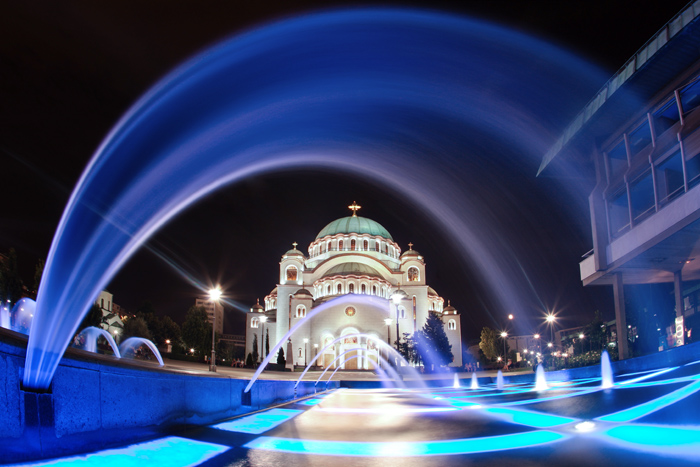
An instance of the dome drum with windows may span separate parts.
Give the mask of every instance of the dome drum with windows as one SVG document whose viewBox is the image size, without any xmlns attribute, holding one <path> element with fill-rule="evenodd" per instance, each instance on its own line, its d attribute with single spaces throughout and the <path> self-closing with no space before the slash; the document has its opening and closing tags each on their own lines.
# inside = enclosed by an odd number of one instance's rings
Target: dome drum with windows
<svg viewBox="0 0 700 467">
<path fill-rule="evenodd" d="M 376 296 L 386 300 L 386 308 L 369 308 L 360 303 L 331 306 L 324 312 L 304 322 L 284 348 L 288 366 L 304 365 L 304 347 L 309 362 L 313 357 L 313 349 L 322 349 L 329 343 L 339 338 L 339 342 L 327 349 L 317 362 L 320 367 L 331 365 L 336 356 L 347 351 L 347 361 L 335 363 L 345 369 L 373 369 L 377 363 L 377 341 L 387 342 L 387 332 L 391 343 L 396 340 L 397 328 L 399 336 L 421 329 L 431 312 L 441 315 L 455 360 L 452 365 L 461 367 L 461 326 L 459 313 L 451 306 L 443 308 L 444 300 L 434 289 L 426 284 L 425 263 L 422 255 L 413 249 L 413 244 L 402 254 L 401 249 L 387 230 L 379 222 L 356 215 L 361 206 L 354 202 L 348 207 L 353 214 L 328 223 L 309 246 L 307 256 L 302 253 L 293 242 L 293 248 L 283 254 L 280 263 L 278 283 L 264 300 L 264 305 L 255 305 L 248 314 L 246 329 L 246 354 L 251 353 L 255 334 L 261 343 L 261 323 L 257 318 L 262 313 L 270 318 L 264 326 L 272 344 L 283 337 L 290 328 L 305 318 L 314 307 L 343 295 L 351 294 Z M 398 290 L 404 298 L 397 303 L 390 299 Z M 341 338 L 360 333 L 370 336 L 359 338 L 353 337 Z M 392 324 L 388 327 L 386 319 L 392 319 Z"/>
</svg>

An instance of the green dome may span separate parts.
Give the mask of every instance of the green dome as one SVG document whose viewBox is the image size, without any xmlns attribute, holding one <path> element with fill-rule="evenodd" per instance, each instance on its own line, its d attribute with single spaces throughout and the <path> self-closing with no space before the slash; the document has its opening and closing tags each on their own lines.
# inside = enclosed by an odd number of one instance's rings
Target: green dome
<svg viewBox="0 0 700 467">
<path fill-rule="evenodd" d="M 325 226 L 316 237 L 316 240 L 328 236 L 342 233 L 347 234 L 353 233 L 360 234 L 368 234 L 374 236 L 379 236 L 393 241 L 393 238 L 385 228 L 377 222 L 370 219 L 357 216 L 348 216 L 334 221 Z"/>
<path fill-rule="evenodd" d="M 381 274 L 371 267 L 367 265 L 359 263 L 350 262 L 348 263 L 343 263 L 330 268 L 322 277 L 328 277 L 338 275 L 363 275 L 381 278 Z"/>
</svg>

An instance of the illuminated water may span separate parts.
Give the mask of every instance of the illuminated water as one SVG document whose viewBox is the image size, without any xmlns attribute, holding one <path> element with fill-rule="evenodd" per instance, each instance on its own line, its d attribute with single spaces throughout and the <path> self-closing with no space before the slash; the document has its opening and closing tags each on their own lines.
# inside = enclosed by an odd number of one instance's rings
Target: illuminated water
<svg viewBox="0 0 700 467">
<path fill-rule="evenodd" d="M 500 392 L 492 384 L 475 391 L 465 388 L 433 388 L 429 390 L 383 389 L 372 390 L 344 389 L 319 394 L 281 406 L 213 424 L 204 430 L 174 433 L 161 438 L 125 447 L 27 465 L 83 466 L 134 465 L 233 467 L 277 466 L 294 467 L 331 465 L 354 466 L 396 465 L 407 466 L 519 465 L 538 466 L 572 466 L 671 465 L 685 467 L 700 464 L 700 425 L 693 415 L 700 392 L 700 362 L 646 373 L 642 381 L 638 374 L 618 375 L 619 384 L 603 391 L 597 379 L 589 378 L 564 382 L 545 396 L 533 391 L 533 383 L 517 383 Z"/>
<path fill-rule="evenodd" d="M 478 379 L 475 373 L 472 373 L 471 380 L 471 384 L 470 388 L 473 389 L 477 389 L 479 388 Z"/>
<path fill-rule="evenodd" d="M 34 318 L 36 311 L 36 303 L 34 300 L 25 297 L 17 301 L 13 307 L 11 313 L 14 318 L 11 328 L 13 330 L 25 334 L 29 334 Z"/>
<path fill-rule="evenodd" d="M 538 364 L 536 371 L 536 379 L 535 390 L 540 391 L 547 390 L 549 387 L 546 380 L 544 368 L 543 368 L 542 364 Z"/>
<path fill-rule="evenodd" d="M 503 375 L 501 370 L 498 370 L 497 375 L 497 381 L 496 383 L 497 389 L 502 390 L 503 390 L 504 386 L 504 380 Z"/>
<path fill-rule="evenodd" d="M 496 175 L 506 165 L 534 175 L 539 160 L 567 121 L 606 79 L 588 64 L 546 43 L 487 23 L 435 13 L 376 9 L 327 13 L 281 22 L 226 41 L 190 60 L 157 84 L 125 114 L 98 149 L 74 189 L 54 237 L 38 293 L 36 325 L 30 334 L 23 383 L 27 388 L 47 388 L 58 363 L 85 313 L 116 272 L 150 236 L 172 217 L 212 191 L 255 175 L 290 170 L 313 169 L 353 175 L 374 183 L 430 216 L 434 225 L 451 238 L 455 250 L 483 282 L 479 285 L 498 308 L 528 314 L 522 305 L 540 299 L 527 273 L 528 263 L 496 224 L 498 217 L 464 178 L 487 168 Z M 571 205 L 587 214 L 585 200 L 574 199 Z M 568 180 L 563 190 L 576 189 Z M 504 183 L 497 177 L 491 177 L 494 184 Z"/>
<path fill-rule="evenodd" d="M 102 336 L 110 346 L 114 354 L 117 358 L 121 358 L 120 350 L 110 333 L 105 330 L 104 329 L 90 326 L 81 331 L 77 336 L 76 341 L 83 342 L 82 348 L 90 352 L 96 353 L 98 340 Z"/>
<path fill-rule="evenodd" d="M 456 375 L 455 373 L 454 378 L 453 388 L 457 389 L 460 388 L 460 383 L 459 378 L 457 373 Z"/>
<path fill-rule="evenodd" d="M 138 337 L 130 337 L 122 342 L 119 347 L 121 354 L 125 357 L 130 357 L 136 349 L 141 347 L 146 346 L 156 358 L 160 366 L 165 366 L 161 355 L 159 351 L 153 342 L 147 339 Z"/>
<path fill-rule="evenodd" d="M 601 388 L 610 388 L 614 384 L 609 354 L 605 349 L 601 355 Z"/>
</svg>

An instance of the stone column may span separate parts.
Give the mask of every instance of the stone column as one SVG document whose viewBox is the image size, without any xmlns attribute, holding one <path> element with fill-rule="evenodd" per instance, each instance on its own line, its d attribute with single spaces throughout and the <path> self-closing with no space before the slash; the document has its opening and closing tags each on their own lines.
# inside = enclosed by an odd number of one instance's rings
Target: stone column
<svg viewBox="0 0 700 467">
<path fill-rule="evenodd" d="M 613 282 L 614 300 L 617 331 L 617 340 L 619 359 L 622 360 L 629 357 L 627 335 L 628 333 L 626 320 L 625 301 L 622 274 L 616 272 L 613 276 Z"/>
</svg>

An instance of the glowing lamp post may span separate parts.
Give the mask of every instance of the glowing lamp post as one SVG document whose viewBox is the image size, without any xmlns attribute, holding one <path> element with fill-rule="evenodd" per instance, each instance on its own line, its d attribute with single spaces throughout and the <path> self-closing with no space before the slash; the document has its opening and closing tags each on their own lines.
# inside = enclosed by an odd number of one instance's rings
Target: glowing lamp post
<svg viewBox="0 0 700 467">
<path fill-rule="evenodd" d="M 399 329 L 399 305 L 403 299 L 407 298 L 409 296 L 405 292 L 401 290 L 399 285 L 397 291 L 392 294 L 391 298 L 396 308 L 396 332 L 397 340 L 396 347 L 399 351 L 399 342 L 400 338 Z"/>
<path fill-rule="evenodd" d="M 305 368 L 307 365 L 307 345 L 309 341 L 308 337 L 303 339 L 304 345 L 304 350 Z"/>
<path fill-rule="evenodd" d="M 209 290 L 209 295 L 210 301 L 214 302 L 214 308 L 212 326 L 212 341 L 211 358 L 209 367 L 209 371 L 216 372 L 216 362 L 215 339 L 216 311 L 216 305 L 222 294 L 221 290 L 219 286 Z"/>
<path fill-rule="evenodd" d="M 383 320 L 387 326 L 387 343 L 390 347 L 390 327 L 392 323 L 392 319 L 391 318 L 387 318 Z M 389 360 L 389 350 L 387 347 L 387 363 Z"/>
<path fill-rule="evenodd" d="M 264 315 L 260 317 L 261 327 L 261 361 L 265 358 L 265 349 L 264 340 L 265 336 L 264 331 L 264 325 L 267 320 L 267 317 L 268 316 Z"/>
<path fill-rule="evenodd" d="M 503 331 L 500 335 L 501 336 L 503 340 L 504 358 L 505 360 L 506 356 L 506 342 L 507 332 Z"/>
<path fill-rule="evenodd" d="M 546 315 L 546 320 L 550 327 L 550 341 L 553 341 L 553 330 L 555 319 L 555 315 L 551 314 Z"/>
</svg>

